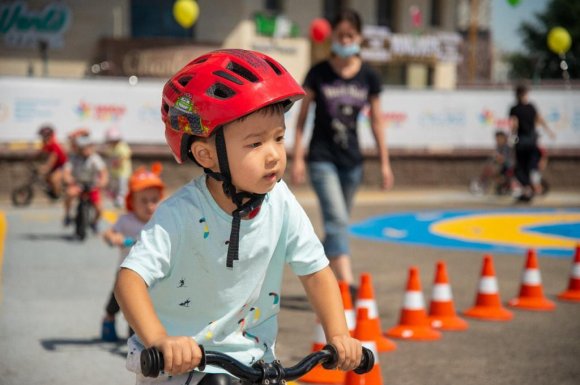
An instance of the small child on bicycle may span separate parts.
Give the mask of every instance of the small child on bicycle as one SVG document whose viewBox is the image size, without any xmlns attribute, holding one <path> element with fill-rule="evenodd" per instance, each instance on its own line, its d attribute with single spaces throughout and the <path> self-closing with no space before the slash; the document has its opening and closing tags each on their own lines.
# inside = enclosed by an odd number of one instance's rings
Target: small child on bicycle
<svg viewBox="0 0 580 385">
<path fill-rule="evenodd" d="M 112 126 L 105 132 L 105 139 L 107 147 L 105 154 L 109 165 L 109 183 L 108 190 L 111 195 L 113 202 L 116 207 L 122 207 L 127 193 L 128 181 L 132 171 L 132 159 L 131 161 L 132 152 L 130 147 L 123 139 L 120 131 L 118 127 Z"/>
<path fill-rule="evenodd" d="M 49 125 L 44 125 L 37 131 L 42 140 L 42 147 L 38 155 L 48 155 L 45 163 L 39 167 L 38 172 L 43 176 L 50 188 L 49 194 L 52 199 L 56 199 L 60 197 L 62 191 L 63 169 L 64 164 L 67 162 L 67 155 L 58 141 L 57 141 L 54 128 Z"/>
<path fill-rule="evenodd" d="M 100 190 L 106 186 L 108 181 L 108 174 L 105 163 L 102 158 L 96 151 L 95 144 L 89 135 L 81 135 L 74 138 L 74 145 L 77 151 L 72 153 L 64 167 L 65 199 L 64 204 L 65 210 L 64 225 L 67 226 L 71 224 L 73 220 L 70 214 L 73 201 L 79 197 L 84 188 L 88 188 L 89 198 L 95 209 L 95 214 L 93 220 L 90 225 L 94 233 L 98 232 L 98 223 L 102 210 L 102 205 L 100 195 Z"/>
<path fill-rule="evenodd" d="M 495 149 L 492 155 L 487 161 L 478 179 L 472 181 L 470 188 L 473 193 L 484 193 L 491 185 L 495 186 L 496 193 L 501 194 L 509 193 L 511 186 L 511 181 L 513 174 L 513 151 L 508 139 L 508 134 L 504 131 L 499 129 L 495 131 Z"/>
<path fill-rule="evenodd" d="M 157 163 L 152 166 L 151 171 L 143 167 L 136 170 L 129 179 L 129 190 L 125 198 L 126 213 L 120 216 L 112 227 L 104 231 L 103 238 L 110 246 L 114 246 L 120 249 L 121 263 L 129 252 L 130 248 L 138 238 L 143 227 L 151 218 L 158 204 L 162 199 L 165 186 L 160 177 L 161 165 Z M 103 319 L 101 333 L 102 340 L 109 342 L 114 342 L 118 340 L 115 324 L 116 314 L 121 310 L 112 292 L 105 309 L 106 313 Z"/>
<path fill-rule="evenodd" d="M 138 241 L 122 264 L 117 279 L 115 295 L 126 318 L 136 334 L 129 339 L 127 367 L 137 373 L 137 383 L 214 384 L 231 384 L 236 380 L 209 365 L 203 373 L 191 371 L 201 362 L 200 344 L 208 350 L 220 351 L 250 366 L 258 360 L 274 361 L 283 272 L 287 263 L 299 278 L 324 330 L 328 342 L 336 347 L 339 353 L 338 368 L 351 371 L 360 363 L 362 352 L 361 343 L 349 335 L 338 284 L 310 221 L 282 178 L 286 165 L 284 112 L 305 95 L 304 91 L 278 62 L 262 53 L 236 49 L 223 49 L 206 54 L 192 61 L 174 75 L 165 85 L 162 98 L 162 117 L 167 141 L 178 163 L 192 161 L 203 167 L 204 174 L 188 183 L 159 205 L 151 220 L 145 226 Z M 154 380 L 144 378 L 139 372 L 139 350 L 154 346 L 163 353 L 165 374 Z"/>
</svg>

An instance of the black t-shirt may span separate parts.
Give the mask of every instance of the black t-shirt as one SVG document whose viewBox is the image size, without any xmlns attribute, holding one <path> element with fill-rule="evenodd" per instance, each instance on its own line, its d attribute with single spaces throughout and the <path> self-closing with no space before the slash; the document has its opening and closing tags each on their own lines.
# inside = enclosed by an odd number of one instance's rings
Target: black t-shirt
<svg viewBox="0 0 580 385">
<path fill-rule="evenodd" d="M 309 148 L 308 161 L 329 161 L 342 168 L 350 168 L 360 164 L 363 159 L 359 144 L 357 132 L 357 119 L 362 108 L 369 102 L 369 98 L 379 94 L 381 90 L 381 83 L 378 74 L 368 65 L 363 63 L 359 72 L 353 77 L 349 79 L 341 78 L 332 68 L 328 61 L 324 61 L 311 68 L 305 79 L 304 87 L 314 91 L 316 104 L 314 126 Z"/>
<path fill-rule="evenodd" d="M 524 138 L 535 140 L 537 136 L 536 129 L 535 125 L 537 116 L 537 112 L 533 104 L 530 103 L 524 104 L 519 103 L 511 107 L 509 115 L 517 118 L 518 122 L 517 134 L 520 139 Z"/>
</svg>

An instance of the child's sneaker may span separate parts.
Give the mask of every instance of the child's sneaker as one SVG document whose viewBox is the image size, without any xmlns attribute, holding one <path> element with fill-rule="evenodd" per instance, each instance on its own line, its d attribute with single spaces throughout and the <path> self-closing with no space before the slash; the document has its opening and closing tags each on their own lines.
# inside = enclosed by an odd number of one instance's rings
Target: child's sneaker
<svg viewBox="0 0 580 385">
<path fill-rule="evenodd" d="M 63 226 L 66 227 L 67 227 L 72 224 L 72 220 L 73 221 L 71 217 L 67 215 L 67 216 L 64 217 L 63 222 Z"/>
<path fill-rule="evenodd" d="M 102 326 L 101 337 L 103 341 L 108 342 L 114 342 L 118 341 L 118 338 L 115 327 L 115 321 L 113 320 L 103 320 Z"/>
</svg>

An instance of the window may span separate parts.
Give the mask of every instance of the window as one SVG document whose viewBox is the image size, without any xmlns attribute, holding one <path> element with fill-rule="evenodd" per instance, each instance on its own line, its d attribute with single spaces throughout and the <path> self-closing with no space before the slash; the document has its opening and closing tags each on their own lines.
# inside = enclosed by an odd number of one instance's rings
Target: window
<svg viewBox="0 0 580 385">
<path fill-rule="evenodd" d="M 432 0 L 431 3 L 431 26 L 436 27 L 441 27 L 442 25 L 442 15 L 443 1 L 445 0 Z"/>
<path fill-rule="evenodd" d="M 174 18 L 173 13 L 173 1 L 163 0 L 131 0 L 130 8 L 131 16 L 131 36 L 136 38 L 145 37 L 162 37 L 191 38 L 195 36 L 194 31 L 195 25 L 191 28 L 186 29 L 179 25 Z"/>
<path fill-rule="evenodd" d="M 381 26 L 387 26 L 391 30 L 393 30 L 393 0 L 377 0 L 377 24 Z"/>
</svg>

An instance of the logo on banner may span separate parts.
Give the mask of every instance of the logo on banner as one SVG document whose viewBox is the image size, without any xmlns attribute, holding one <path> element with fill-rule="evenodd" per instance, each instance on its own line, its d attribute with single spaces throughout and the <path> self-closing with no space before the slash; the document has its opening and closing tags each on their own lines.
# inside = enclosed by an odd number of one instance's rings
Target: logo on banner
<svg viewBox="0 0 580 385">
<path fill-rule="evenodd" d="M 120 120 L 126 111 L 126 107 L 124 105 L 106 104 L 90 104 L 86 102 L 81 100 L 78 105 L 75 109 L 76 114 L 83 120 L 87 119 L 91 119 L 104 122 L 109 122 L 116 121 Z"/>
<path fill-rule="evenodd" d="M 18 1 L 12 3 L 0 5 L 0 33 L 3 37 L 5 44 L 11 47 L 28 48 L 32 48 L 37 46 L 39 42 L 43 42 L 47 44 L 48 48 L 62 48 L 64 44 L 63 34 L 69 27 L 72 17 L 72 13 L 68 7 L 60 2 L 49 3 L 40 11 L 29 10 L 26 2 Z"/>
<path fill-rule="evenodd" d="M 407 121 L 408 117 L 405 112 L 395 111 L 388 111 L 381 114 L 385 128 L 399 128 Z M 369 124 L 370 116 L 370 108 L 366 105 L 362 110 L 358 120 L 358 124 L 366 127 L 370 127 L 370 122 Z"/>
<path fill-rule="evenodd" d="M 486 108 L 481 111 L 479 115 L 479 120 L 484 126 L 488 127 L 492 127 L 498 129 L 503 129 L 508 130 L 510 127 L 510 123 L 509 118 L 500 118 L 496 117 L 494 113 L 490 110 Z"/>
</svg>

